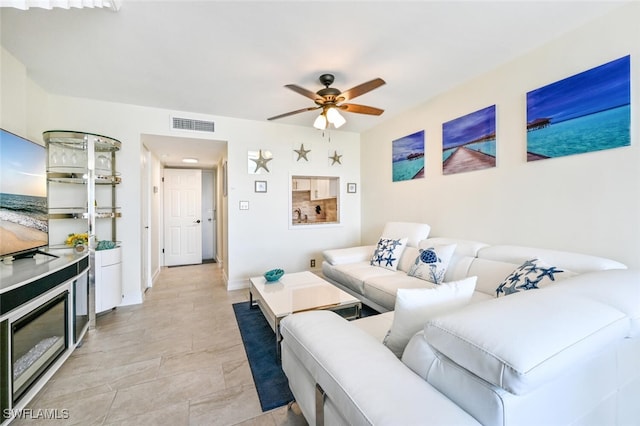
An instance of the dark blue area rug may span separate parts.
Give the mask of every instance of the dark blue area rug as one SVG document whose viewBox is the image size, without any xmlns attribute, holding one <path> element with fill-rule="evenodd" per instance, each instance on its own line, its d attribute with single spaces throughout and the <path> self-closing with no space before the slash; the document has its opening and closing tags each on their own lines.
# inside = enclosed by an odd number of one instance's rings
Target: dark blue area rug
<svg viewBox="0 0 640 426">
<path fill-rule="evenodd" d="M 294 400 L 285 375 L 281 367 L 276 351 L 275 335 L 259 308 L 249 309 L 249 302 L 232 304 L 241 335 L 263 412 L 285 405 Z"/>
</svg>

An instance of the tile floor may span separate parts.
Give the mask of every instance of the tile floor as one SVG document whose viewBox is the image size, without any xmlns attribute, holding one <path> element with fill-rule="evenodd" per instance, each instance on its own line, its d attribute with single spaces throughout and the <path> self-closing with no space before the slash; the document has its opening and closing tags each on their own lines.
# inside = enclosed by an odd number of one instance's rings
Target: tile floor
<svg viewBox="0 0 640 426">
<path fill-rule="evenodd" d="M 77 425 L 306 425 L 304 418 L 285 407 L 262 413 L 231 304 L 248 300 L 248 290 L 227 292 L 224 285 L 221 270 L 216 263 L 163 269 L 154 287 L 148 290 L 143 304 L 123 307 L 99 316 L 96 329 L 88 332 L 83 342 L 27 407 L 33 409 L 67 409 L 69 414 L 68 420 L 15 420 L 11 426 L 56 424 Z"/>
</svg>

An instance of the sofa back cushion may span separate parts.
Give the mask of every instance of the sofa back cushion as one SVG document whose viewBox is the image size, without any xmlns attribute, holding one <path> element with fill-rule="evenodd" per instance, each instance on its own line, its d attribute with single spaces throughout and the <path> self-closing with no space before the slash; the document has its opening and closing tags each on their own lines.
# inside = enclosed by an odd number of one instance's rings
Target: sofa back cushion
<svg viewBox="0 0 640 426">
<path fill-rule="evenodd" d="M 398 270 L 407 273 L 415 262 L 416 259 L 419 254 L 419 249 L 415 247 L 407 246 L 404 251 L 401 258 L 398 266 Z"/>
<path fill-rule="evenodd" d="M 575 364 L 575 360 L 587 359 L 626 336 L 629 331 L 629 319 L 622 311 L 591 298 L 568 292 L 540 290 L 519 293 L 506 297 L 469 305 L 453 314 L 438 317 L 425 324 L 424 335 L 432 349 L 481 378 L 516 395 L 525 394 L 571 369 Z"/>
<path fill-rule="evenodd" d="M 478 251 L 477 257 L 483 259 L 492 260 L 516 264 L 520 265 L 527 260 L 534 258 L 543 259 L 546 263 L 578 274 L 600 270 L 617 269 L 626 269 L 625 265 L 619 262 L 606 258 L 578 253 L 563 251 L 512 245 L 496 245 L 482 248 Z"/>
<path fill-rule="evenodd" d="M 445 282 L 461 280 L 466 277 L 475 275 L 470 273 L 469 269 L 479 250 L 489 245 L 481 242 L 454 238 L 440 237 L 433 237 L 425 240 L 420 243 L 420 247 L 425 247 L 445 245 L 455 244 L 456 247 L 448 265 L 444 278 Z"/>
<path fill-rule="evenodd" d="M 561 286 L 553 286 L 544 290 L 548 293 L 566 295 L 571 294 L 592 299 L 620 310 L 629 318 L 629 331 L 626 337 L 640 337 L 640 269 L 614 269 L 612 270 L 598 271 L 586 273 L 579 276 L 565 280 Z"/>
<path fill-rule="evenodd" d="M 508 275 L 512 273 L 519 265 L 517 264 L 492 260 L 474 258 L 470 263 L 467 273 L 470 276 L 478 276 L 476 290 L 491 296 L 496 297 L 496 289 Z"/>
<path fill-rule="evenodd" d="M 428 238 L 430 230 L 430 225 L 423 223 L 401 222 L 387 222 L 380 237 L 389 238 L 394 238 L 398 239 L 403 238 L 407 238 L 407 245 L 411 247 L 418 247 L 418 243 L 422 240 Z"/>
</svg>

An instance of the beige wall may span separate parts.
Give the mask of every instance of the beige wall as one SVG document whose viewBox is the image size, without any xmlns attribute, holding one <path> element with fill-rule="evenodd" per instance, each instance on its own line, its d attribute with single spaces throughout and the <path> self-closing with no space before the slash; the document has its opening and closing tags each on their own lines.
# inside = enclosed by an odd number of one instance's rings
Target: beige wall
<svg viewBox="0 0 640 426">
<path fill-rule="evenodd" d="M 389 220 L 421 221 L 432 225 L 432 235 L 458 237 L 494 243 L 509 243 L 577 251 L 614 258 L 634 267 L 640 267 L 640 155 L 638 119 L 640 59 L 640 3 L 634 3 L 498 68 L 376 127 L 362 135 L 362 144 L 369 148 L 362 151 L 362 179 L 363 243 L 371 243 L 377 238 L 385 222 Z M 626 55 L 631 55 L 632 71 L 632 141 L 629 147 L 526 163 L 526 93 L 540 87 Z M 497 168 L 444 176 L 441 163 L 442 123 L 495 104 L 497 108 Z M 391 140 L 425 129 L 426 175 L 423 179 L 392 183 L 391 175 Z"/>
</svg>

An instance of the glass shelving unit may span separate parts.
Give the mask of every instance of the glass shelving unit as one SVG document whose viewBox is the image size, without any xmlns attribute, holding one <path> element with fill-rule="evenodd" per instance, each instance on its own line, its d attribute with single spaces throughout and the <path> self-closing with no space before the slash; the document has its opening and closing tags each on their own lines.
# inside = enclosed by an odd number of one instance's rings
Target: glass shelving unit
<svg viewBox="0 0 640 426">
<path fill-rule="evenodd" d="M 89 293 L 90 319 L 91 327 L 95 326 L 95 314 L 111 309 L 120 304 L 122 297 L 121 266 L 121 248 L 117 236 L 117 219 L 122 216 L 120 207 L 116 203 L 116 188 L 121 182 L 121 177 L 116 168 L 116 154 L 121 148 L 121 142 L 113 138 L 91 133 L 60 130 L 53 130 L 42 133 L 48 151 L 47 160 L 47 184 L 49 215 L 49 248 L 54 249 L 69 249 L 64 243 L 69 234 L 88 233 L 90 256 Z M 108 240 L 116 243 L 116 247 L 110 250 L 98 251 L 93 250 L 99 240 Z"/>
</svg>

